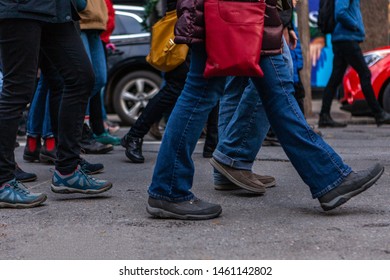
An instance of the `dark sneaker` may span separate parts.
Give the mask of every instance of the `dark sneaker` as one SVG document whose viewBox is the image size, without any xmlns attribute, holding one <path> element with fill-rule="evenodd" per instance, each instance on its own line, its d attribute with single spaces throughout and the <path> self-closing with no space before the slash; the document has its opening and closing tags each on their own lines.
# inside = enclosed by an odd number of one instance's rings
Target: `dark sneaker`
<svg viewBox="0 0 390 280">
<path fill-rule="evenodd" d="M 84 124 L 83 127 L 82 135 L 82 139 L 80 142 L 81 149 L 82 153 L 89 154 L 104 154 L 109 152 L 113 150 L 113 146 L 110 144 L 103 144 L 98 142 L 93 138 L 93 134 L 91 130 L 87 124 Z"/>
<path fill-rule="evenodd" d="M 148 202 L 147 208 L 147 212 L 153 216 L 161 218 L 167 218 L 187 220 L 200 220 L 216 218 L 221 214 L 222 210 L 221 206 L 217 204 L 213 204 L 208 202 L 203 201 L 197 198 L 188 201 L 178 202 L 171 202 L 163 200 L 159 200 L 149 197 Z"/>
<path fill-rule="evenodd" d="M 366 170 L 356 172 L 352 172 L 344 179 L 340 185 L 319 198 L 319 201 L 324 211 L 328 211 L 333 209 L 345 203 L 353 197 L 366 190 L 370 187 L 380 178 L 384 171 L 384 167 L 380 164 L 377 163 L 372 167 Z"/>
<path fill-rule="evenodd" d="M 86 174 L 79 168 L 72 173 L 65 175 L 60 174 L 58 171 L 55 171 L 52 179 L 51 190 L 56 193 L 61 193 L 66 194 L 71 193 L 98 194 L 104 192 L 108 190 L 112 187 L 112 183 L 105 180 L 100 180 L 92 177 Z"/>
<path fill-rule="evenodd" d="M 14 174 L 17 181 L 22 182 L 29 182 L 34 181 L 37 179 L 37 175 L 33 173 L 29 173 L 24 171 L 16 164 L 16 166 Z"/>
<path fill-rule="evenodd" d="M 211 165 L 222 174 L 230 181 L 236 185 L 249 191 L 261 194 L 265 193 L 267 187 L 260 181 L 257 178 L 251 171 L 232 168 L 228 166 L 218 162 L 212 157 L 210 160 Z"/>
<path fill-rule="evenodd" d="M 252 173 L 257 179 L 258 180 L 263 183 L 266 188 L 276 187 L 276 181 L 274 177 L 267 175 L 263 175 L 257 174 L 252 172 Z M 243 189 L 231 182 L 228 183 L 216 183 L 214 184 L 214 188 L 215 190 L 226 191 L 232 190 Z"/>
<path fill-rule="evenodd" d="M 144 158 L 142 154 L 142 150 L 143 138 L 133 137 L 129 135 L 125 135 L 121 140 L 121 145 L 126 149 L 125 154 L 132 162 L 137 163 L 143 163 L 145 159 Z"/>
<path fill-rule="evenodd" d="M 56 152 L 57 152 L 54 138 L 50 137 L 52 138 L 45 139 L 44 142 L 43 146 L 41 148 L 39 155 L 40 162 L 51 164 L 54 164 L 56 160 Z"/>
<path fill-rule="evenodd" d="M 84 159 L 81 159 L 80 166 L 82 171 L 88 175 L 91 175 L 101 173 L 104 169 L 104 165 L 100 163 L 95 163 L 97 164 L 90 163 Z"/>
<path fill-rule="evenodd" d="M 39 157 L 41 146 L 41 139 L 37 137 L 27 136 L 26 145 L 24 149 L 23 159 L 30 162 L 39 161 Z"/>
<path fill-rule="evenodd" d="M 375 115 L 375 120 L 378 127 L 383 124 L 390 124 L 390 114 L 385 111 L 381 111 L 379 114 Z"/>
<path fill-rule="evenodd" d="M 333 120 L 329 113 L 327 113 L 320 114 L 320 115 L 318 124 L 319 128 L 326 128 L 324 127 L 337 128 L 345 127 L 348 125 L 345 123 L 337 122 Z"/>
<path fill-rule="evenodd" d="M 22 183 L 18 182 L 14 179 L 7 182 L 0 186 L 0 208 L 29 208 L 37 206 L 43 203 L 47 198 L 46 194 L 36 193 L 31 193 Z"/>
<path fill-rule="evenodd" d="M 119 137 L 111 135 L 106 131 L 105 132 L 99 135 L 93 135 L 94 139 L 98 142 L 104 144 L 110 144 L 115 146 L 116 145 L 120 145 L 120 143 L 121 139 Z"/>
</svg>

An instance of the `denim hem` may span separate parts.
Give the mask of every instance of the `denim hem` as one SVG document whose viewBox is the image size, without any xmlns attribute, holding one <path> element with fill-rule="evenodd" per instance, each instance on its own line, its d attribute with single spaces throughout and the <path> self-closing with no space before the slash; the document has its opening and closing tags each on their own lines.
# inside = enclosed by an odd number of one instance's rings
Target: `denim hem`
<svg viewBox="0 0 390 280">
<path fill-rule="evenodd" d="M 194 198 L 195 196 L 194 194 L 188 195 L 187 196 L 174 198 L 165 196 L 163 195 L 152 193 L 149 189 L 148 192 L 149 196 L 155 199 L 168 201 L 171 202 L 179 202 L 188 201 Z"/>
<path fill-rule="evenodd" d="M 352 171 L 351 167 L 347 166 L 349 167 L 343 172 L 342 171 L 341 177 L 339 177 L 336 181 L 329 185 L 325 188 L 319 192 L 316 193 L 312 195 L 313 199 L 319 198 L 333 189 L 339 186 L 341 183 Z"/>
<path fill-rule="evenodd" d="M 249 163 L 250 162 L 244 162 L 236 160 L 224 154 L 218 150 L 216 149 L 213 154 L 213 157 L 219 162 L 226 165 L 236 169 L 247 170 L 251 171 L 252 170 L 253 162 Z"/>
</svg>

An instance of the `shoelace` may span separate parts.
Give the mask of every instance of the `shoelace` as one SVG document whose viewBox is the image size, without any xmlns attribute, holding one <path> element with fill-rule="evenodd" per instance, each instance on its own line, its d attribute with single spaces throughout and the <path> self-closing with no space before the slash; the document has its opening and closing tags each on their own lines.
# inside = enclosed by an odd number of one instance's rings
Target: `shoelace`
<svg viewBox="0 0 390 280">
<path fill-rule="evenodd" d="M 81 169 L 83 168 L 79 168 L 78 171 L 86 178 L 89 183 L 93 183 L 98 181 L 98 179 L 88 175 Z"/>
<path fill-rule="evenodd" d="M 19 181 L 19 184 L 16 180 L 10 183 L 11 187 L 12 186 L 14 190 L 18 192 L 26 195 L 30 194 L 29 190 L 22 184 Z"/>
</svg>

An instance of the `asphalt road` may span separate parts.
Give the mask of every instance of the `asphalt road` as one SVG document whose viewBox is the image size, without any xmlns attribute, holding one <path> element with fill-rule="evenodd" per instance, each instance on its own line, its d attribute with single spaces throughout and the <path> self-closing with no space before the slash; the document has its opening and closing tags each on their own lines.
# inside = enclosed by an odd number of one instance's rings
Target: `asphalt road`
<svg viewBox="0 0 390 280">
<path fill-rule="evenodd" d="M 48 199 L 44 206 L 25 210 L 0 209 L 0 259 L 184 259 L 338 259 L 390 259 L 390 156 L 390 126 L 377 127 L 368 119 L 367 125 L 349 118 L 350 125 L 342 129 L 323 129 L 324 139 L 356 170 L 362 169 L 378 161 L 382 162 L 386 169 L 381 179 L 370 189 L 338 209 L 325 214 L 321 209 L 317 200 L 312 199 L 308 188 L 300 178 L 280 147 L 263 147 L 257 157 L 254 167 L 255 172 L 277 177 L 277 187 L 270 189 L 262 196 L 257 196 L 243 190 L 228 192 L 218 192 L 213 189 L 211 165 L 202 156 L 202 142 L 199 143 L 193 157 L 196 168 L 193 191 L 198 197 L 222 204 L 223 212 L 219 218 L 205 221 L 187 221 L 152 219 L 145 210 L 147 195 L 146 191 L 151 179 L 159 144 L 147 137 L 144 146 L 145 164 L 132 164 L 125 158 L 123 147 L 116 147 L 114 151 L 106 155 L 85 155 L 87 161 L 104 163 L 106 171 L 96 177 L 112 180 L 115 186 L 107 193 L 97 196 L 67 195 L 55 194 L 50 191 L 51 166 L 38 163 L 29 164 L 22 160 L 23 147 L 16 148 L 16 157 L 22 169 L 38 173 L 39 181 L 25 184 L 34 191 L 48 193 Z M 126 132 L 128 128 L 122 128 L 120 135 Z"/>
</svg>

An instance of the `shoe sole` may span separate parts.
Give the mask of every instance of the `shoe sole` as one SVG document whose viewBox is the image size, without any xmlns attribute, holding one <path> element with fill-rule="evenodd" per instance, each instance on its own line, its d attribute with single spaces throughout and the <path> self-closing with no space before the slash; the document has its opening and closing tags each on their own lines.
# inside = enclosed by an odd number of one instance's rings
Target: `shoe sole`
<svg viewBox="0 0 390 280">
<path fill-rule="evenodd" d="M 114 149 L 113 146 L 111 147 L 109 147 L 101 150 L 95 151 L 88 150 L 81 148 L 81 152 L 84 154 L 105 154 L 113 150 Z"/>
<path fill-rule="evenodd" d="M 52 184 L 51 185 L 51 189 L 54 193 L 67 194 L 76 193 L 87 194 L 91 194 L 91 195 L 95 194 L 99 194 L 104 192 L 107 191 L 112 188 L 112 184 L 109 185 L 103 188 L 98 190 L 94 190 L 90 189 L 84 190 L 72 188 L 61 186 L 56 186 Z"/>
<path fill-rule="evenodd" d="M 360 188 L 348 193 L 338 197 L 332 200 L 331 202 L 327 203 L 321 203 L 321 206 L 324 211 L 329 211 L 338 207 L 344 204 L 353 197 L 361 193 L 369 188 L 380 178 L 384 171 L 384 166 L 378 173 L 378 174 L 361 186 Z"/>
<path fill-rule="evenodd" d="M 242 188 L 238 186 L 233 183 L 229 184 L 219 185 L 214 185 L 214 189 L 220 191 L 229 191 L 241 189 Z M 270 182 L 272 183 L 265 184 L 263 185 L 267 188 L 272 188 L 276 186 L 276 182 Z"/>
<path fill-rule="evenodd" d="M 35 176 L 33 177 L 24 179 L 16 178 L 17 181 L 22 182 L 22 183 L 35 181 L 37 178 L 37 176 Z"/>
<path fill-rule="evenodd" d="M 93 171 L 89 171 L 82 169 L 87 175 L 93 175 L 98 174 L 104 171 L 104 168 L 101 168 L 101 169 Z"/>
<path fill-rule="evenodd" d="M 16 204 L 4 202 L 0 202 L 0 208 L 16 208 L 20 209 L 25 208 L 31 208 L 36 207 L 40 205 L 46 201 L 47 198 L 46 194 L 42 199 L 33 203 L 28 204 L 14 203 Z"/>
<path fill-rule="evenodd" d="M 227 172 L 226 171 L 221 164 L 220 164 L 213 158 L 210 159 L 210 164 L 226 177 L 229 180 L 236 185 L 242 188 L 255 193 L 260 194 L 264 194 L 266 190 L 266 188 L 257 188 L 243 184 L 243 183 L 237 180 L 233 177 Z"/>
<path fill-rule="evenodd" d="M 42 154 L 39 155 L 40 162 L 45 163 L 51 164 L 55 164 L 56 159 L 52 157 Z"/>
<path fill-rule="evenodd" d="M 222 209 L 215 213 L 204 215 L 199 215 L 183 214 L 179 214 L 167 211 L 160 208 L 155 208 L 148 205 L 147 204 L 146 210 L 149 214 L 155 217 L 166 219 L 170 219 L 191 220 L 203 220 L 212 219 L 217 217 L 222 213 Z"/>
</svg>

